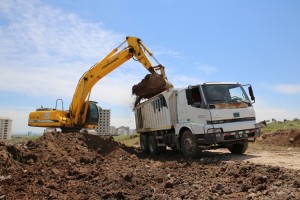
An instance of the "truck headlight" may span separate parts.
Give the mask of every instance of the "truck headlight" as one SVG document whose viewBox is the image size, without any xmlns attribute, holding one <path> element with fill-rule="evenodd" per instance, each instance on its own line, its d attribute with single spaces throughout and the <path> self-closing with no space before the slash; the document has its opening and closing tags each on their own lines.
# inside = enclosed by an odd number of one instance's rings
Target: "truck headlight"
<svg viewBox="0 0 300 200">
<path fill-rule="evenodd" d="M 207 132 L 207 133 L 211 134 L 212 133 L 221 133 L 222 131 L 222 129 L 220 128 L 210 128 L 212 129 L 208 129 Z"/>
</svg>

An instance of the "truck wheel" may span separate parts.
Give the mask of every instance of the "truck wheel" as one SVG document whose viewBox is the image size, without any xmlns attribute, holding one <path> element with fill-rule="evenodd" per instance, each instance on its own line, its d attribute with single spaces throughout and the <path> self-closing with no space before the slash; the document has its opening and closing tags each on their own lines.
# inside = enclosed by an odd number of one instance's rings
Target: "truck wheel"
<svg viewBox="0 0 300 200">
<path fill-rule="evenodd" d="M 147 134 L 142 133 L 141 135 L 140 133 L 140 144 L 142 151 L 142 152 L 147 153 L 149 153 L 149 146 L 148 142 L 149 144 L 149 139 Z"/>
<path fill-rule="evenodd" d="M 245 153 L 248 147 L 248 142 L 247 140 L 242 143 L 240 143 L 232 144 L 229 148 L 228 146 L 229 151 L 233 154 L 241 154 Z"/>
<path fill-rule="evenodd" d="M 183 134 L 182 138 L 181 139 L 181 148 L 183 153 L 185 157 L 190 158 L 194 158 L 201 152 L 199 148 L 197 146 L 196 141 L 194 136 L 190 130 L 186 130 Z"/>
<path fill-rule="evenodd" d="M 157 146 L 157 142 L 154 135 L 150 135 L 149 138 L 149 151 L 151 155 L 157 155 L 159 154 L 161 150 L 159 146 Z"/>
</svg>

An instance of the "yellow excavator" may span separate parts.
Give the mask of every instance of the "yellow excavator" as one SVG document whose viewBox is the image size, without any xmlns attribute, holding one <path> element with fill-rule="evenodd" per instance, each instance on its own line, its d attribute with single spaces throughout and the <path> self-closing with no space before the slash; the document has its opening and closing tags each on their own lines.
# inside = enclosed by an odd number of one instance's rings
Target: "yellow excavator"
<svg viewBox="0 0 300 200">
<path fill-rule="evenodd" d="M 132 92 L 138 96 L 135 105 L 143 98 L 149 98 L 172 87 L 172 84 L 167 81 L 164 68 L 154 57 L 150 50 L 145 46 L 139 38 L 133 37 L 126 37 L 126 40 L 116 48 L 109 53 L 103 60 L 97 63 L 84 73 L 80 79 L 77 86 L 71 103 L 68 110 L 63 110 L 63 103 L 62 99 L 57 99 L 55 108 L 40 108 L 29 114 L 28 125 L 35 127 L 60 128 L 64 132 L 77 132 L 84 128 L 96 128 L 98 124 L 99 115 L 97 106 L 95 102 L 89 100 L 91 91 L 94 85 L 102 78 L 124 63 L 132 58 L 135 60 L 140 62 L 151 74 L 146 76 L 142 82 L 132 88 Z M 153 66 L 146 54 L 152 57 L 158 64 L 157 66 Z M 57 109 L 57 105 L 60 100 L 62 104 L 62 109 Z M 128 45 L 119 52 L 119 48 L 127 42 Z"/>
</svg>

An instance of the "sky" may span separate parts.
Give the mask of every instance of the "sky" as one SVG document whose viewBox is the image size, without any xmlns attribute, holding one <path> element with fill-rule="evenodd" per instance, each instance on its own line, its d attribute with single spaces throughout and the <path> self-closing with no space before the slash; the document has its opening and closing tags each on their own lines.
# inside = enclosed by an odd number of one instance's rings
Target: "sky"
<svg viewBox="0 0 300 200">
<path fill-rule="evenodd" d="M 168 0 L 136 1 L 112 0 L 108 1 L 96 0 L 62 0 L 58 1 L 46 0 L 0 0 L 0 117 L 8 117 L 13 119 L 12 133 L 42 132 L 41 128 L 27 127 L 28 114 L 41 106 L 54 108 L 56 99 L 60 98 L 64 99 L 64 110 L 68 108 L 79 79 L 92 65 L 101 60 L 111 51 L 125 40 L 126 36 L 134 36 L 140 38 L 151 51 L 159 62 L 166 67 L 166 75 L 176 88 L 186 87 L 190 85 L 213 81 L 236 82 L 252 85 L 256 99 L 254 106 L 258 121 L 274 119 L 278 120 L 300 118 L 300 11 L 300 1 L 294 0 L 283 1 L 275 0 L 226 0 L 214 0 L 208 1 L 198 0 L 180 1 Z M 92 90 L 91 100 L 97 101 L 99 106 L 105 109 L 111 109 L 111 126 L 129 126 L 135 129 L 133 106 L 134 98 L 131 94 L 131 87 L 143 78 L 148 72 L 138 62 L 130 60 L 99 81 Z"/>
</svg>

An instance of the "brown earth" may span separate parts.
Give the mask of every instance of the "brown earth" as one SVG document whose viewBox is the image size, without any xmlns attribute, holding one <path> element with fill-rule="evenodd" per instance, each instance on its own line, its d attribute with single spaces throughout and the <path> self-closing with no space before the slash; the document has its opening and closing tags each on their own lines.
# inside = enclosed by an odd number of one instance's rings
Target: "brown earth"
<svg viewBox="0 0 300 200">
<path fill-rule="evenodd" d="M 233 161 L 227 162 L 214 156 L 191 160 L 184 159 L 181 154 L 168 151 L 164 154 L 156 157 L 150 157 L 141 153 L 139 149 L 122 146 L 111 138 L 106 138 L 94 135 L 74 133 L 65 134 L 57 133 L 48 133 L 34 142 L 30 141 L 26 144 L 5 145 L 4 143 L 0 143 L 0 199 L 250 199 L 300 199 L 300 171 L 272 166 L 267 166 L 241 161 Z"/>
<path fill-rule="evenodd" d="M 262 136 L 262 140 L 260 142 L 264 144 L 267 144 L 275 146 L 285 146 L 296 147 L 300 147 L 300 129 L 286 129 L 284 130 L 277 130 L 276 132 L 272 133 L 263 134 Z"/>
<path fill-rule="evenodd" d="M 132 94 L 135 95 L 136 95 L 136 101 L 134 105 L 136 106 L 140 101 L 142 99 L 148 99 L 164 91 L 173 87 L 173 86 L 168 80 L 164 79 L 161 75 L 157 74 L 147 74 L 141 82 L 137 84 L 132 87 Z"/>
</svg>

